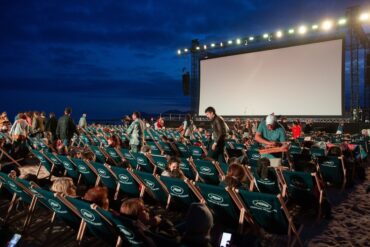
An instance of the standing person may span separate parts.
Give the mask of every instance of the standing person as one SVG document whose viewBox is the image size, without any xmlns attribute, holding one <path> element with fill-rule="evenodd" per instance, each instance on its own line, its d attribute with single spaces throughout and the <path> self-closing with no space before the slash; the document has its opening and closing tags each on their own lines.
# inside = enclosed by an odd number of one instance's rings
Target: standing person
<svg viewBox="0 0 370 247">
<path fill-rule="evenodd" d="M 58 121 L 56 132 L 57 135 L 59 139 L 61 139 L 64 145 L 67 146 L 69 145 L 71 138 L 72 138 L 74 133 L 78 133 L 77 132 L 75 124 L 70 116 L 72 111 L 72 109 L 68 107 L 66 107 L 64 112 L 64 116 L 60 117 Z"/>
<path fill-rule="evenodd" d="M 293 139 L 296 139 L 300 137 L 301 133 L 301 126 L 298 121 L 293 121 L 293 126 L 291 128 Z"/>
<path fill-rule="evenodd" d="M 206 108 L 205 113 L 208 119 L 211 120 L 212 129 L 213 131 L 212 136 L 212 140 L 213 142 L 209 149 L 211 149 L 208 155 L 210 157 L 217 161 L 222 162 L 224 162 L 224 158 L 223 154 L 226 135 L 226 125 L 224 121 L 221 117 L 217 115 L 215 109 L 211 106 Z"/>
<path fill-rule="evenodd" d="M 22 157 L 22 154 L 26 153 L 28 149 L 27 150 L 26 144 L 26 140 L 28 136 L 30 131 L 30 127 L 27 122 L 26 120 L 26 116 L 22 113 L 20 113 L 18 117 L 18 119 L 13 125 L 11 128 L 10 133 L 9 133 L 14 143 L 13 149 L 14 153 L 13 157 L 15 158 Z"/>
<path fill-rule="evenodd" d="M 53 143 L 56 138 L 56 132 L 58 121 L 56 117 L 54 112 L 50 112 L 49 115 L 49 119 L 47 120 L 45 130 L 51 133 L 51 140 Z"/>
<path fill-rule="evenodd" d="M 86 116 L 87 116 L 85 112 L 84 115 L 83 113 L 79 121 L 78 127 L 81 128 L 86 128 L 87 126 Z"/>
<path fill-rule="evenodd" d="M 144 123 L 141 119 L 141 116 L 139 112 L 133 112 L 132 114 L 132 118 L 133 122 L 130 125 L 126 132 L 130 137 L 130 141 L 129 142 L 131 151 L 136 153 L 140 149 L 143 144 L 144 140 L 144 133 L 145 127 Z"/>
<path fill-rule="evenodd" d="M 0 116 L 0 131 L 5 131 L 9 130 L 8 128 L 10 125 L 11 124 L 9 120 L 6 112 L 2 112 L 2 114 Z"/>
</svg>

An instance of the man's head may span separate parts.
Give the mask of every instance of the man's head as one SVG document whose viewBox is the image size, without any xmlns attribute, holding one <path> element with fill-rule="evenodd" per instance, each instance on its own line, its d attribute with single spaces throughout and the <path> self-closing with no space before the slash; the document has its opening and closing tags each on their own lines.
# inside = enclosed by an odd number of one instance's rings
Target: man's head
<svg viewBox="0 0 370 247">
<path fill-rule="evenodd" d="M 210 106 L 211 107 L 207 107 L 205 111 L 205 113 L 208 119 L 213 120 L 214 116 L 215 118 L 216 112 L 214 108 Z"/>
<path fill-rule="evenodd" d="M 266 123 L 267 129 L 271 130 L 275 128 L 276 124 L 276 117 L 273 115 L 271 114 L 267 116 L 265 122 L 266 120 Z"/>
<path fill-rule="evenodd" d="M 65 115 L 70 115 L 72 111 L 73 110 L 69 107 L 66 107 L 64 111 Z"/>
<path fill-rule="evenodd" d="M 138 112 L 133 112 L 132 115 L 132 119 L 134 120 L 140 118 L 140 113 Z"/>
</svg>

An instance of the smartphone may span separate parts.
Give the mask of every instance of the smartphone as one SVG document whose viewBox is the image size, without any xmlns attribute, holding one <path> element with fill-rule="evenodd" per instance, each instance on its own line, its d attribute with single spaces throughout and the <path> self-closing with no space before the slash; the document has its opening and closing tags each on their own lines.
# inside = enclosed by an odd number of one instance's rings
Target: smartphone
<svg viewBox="0 0 370 247">
<path fill-rule="evenodd" d="M 227 247 L 230 243 L 231 238 L 232 234 L 230 233 L 224 232 L 222 235 L 220 245 L 220 247 Z"/>
<path fill-rule="evenodd" d="M 19 234 L 14 234 L 12 238 L 9 242 L 7 246 L 8 247 L 12 247 L 16 246 L 16 245 L 20 239 L 21 237 L 21 235 Z"/>
</svg>

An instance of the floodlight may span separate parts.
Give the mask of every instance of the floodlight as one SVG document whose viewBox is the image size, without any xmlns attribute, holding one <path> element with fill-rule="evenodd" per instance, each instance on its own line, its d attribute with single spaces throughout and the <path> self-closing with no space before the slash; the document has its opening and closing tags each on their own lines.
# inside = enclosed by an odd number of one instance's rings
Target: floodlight
<svg viewBox="0 0 370 247">
<path fill-rule="evenodd" d="M 305 34 L 307 31 L 307 27 L 305 26 L 300 26 L 298 30 L 298 33 L 301 34 Z"/>
<path fill-rule="evenodd" d="M 215 44 L 213 43 L 212 42 L 211 47 L 215 47 Z"/>
<path fill-rule="evenodd" d="M 237 40 L 236 38 L 236 42 L 237 44 L 241 44 L 241 39 L 238 38 Z"/>
<path fill-rule="evenodd" d="M 312 29 L 315 30 L 316 30 L 320 27 L 316 24 L 314 24 L 313 26 L 312 24 Z"/>
<path fill-rule="evenodd" d="M 283 32 L 280 30 L 276 32 L 276 36 L 277 38 L 281 38 L 283 36 Z"/>
<path fill-rule="evenodd" d="M 177 52 L 178 55 L 181 55 L 181 51 L 180 48 Z"/>
<path fill-rule="evenodd" d="M 266 39 L 270 36 L 268 35 L 270 34 L 266 33 L 264 35 L 263 33 L 263 38 Z"/>
<path fill-rule="evenodd" d="M 234 41 L 230 40 L 229 39 L 228 44 L 232 44 L 233 42 Z"/>
<path fill-rule="evenodd" d="M 327 30 L 326 31 L 331 29 L 333 26 L 333 22 L 330 20 L 325 20 L 324 22 L 323 20 L 322 26 L 321 26 L 323 30 Z"/>
<path fill-rule="evenodd" d="M 338 20 L 338 25 L 345 25 L 347 22 L 348 21 L 344 18 Z"/>
<path fill-rule="evenodd" d="M 369 13 L 365 12 L 363 13 L 361 13 L 359 17 L 360 22 L 361 21 L 365 21 L 369 20 Z"/>
<path fill-rule="evenodd" d="M 294 34 L 295 32 L 295 30 L 293 29 L 289 29 L 288 32 L 290 34 Z"/>
<path fill-rule="evenodd" d="M 253 41 L 254 39 L 254 37 L 252 35 L 250 38 L 249 36 L 249 41 Z"/>
</svg>

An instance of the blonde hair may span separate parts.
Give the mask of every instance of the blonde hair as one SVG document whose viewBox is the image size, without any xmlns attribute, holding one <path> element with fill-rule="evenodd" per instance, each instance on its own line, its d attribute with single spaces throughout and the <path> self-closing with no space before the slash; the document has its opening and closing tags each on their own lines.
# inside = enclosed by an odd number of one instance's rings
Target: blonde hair
<svg viewBox="0 0 370 247">
<path fill-rule="evenodd" d="M 68 177 L 61 177 L 59 178 L 55 179 L 50 189 L 52 191 L 58 193 L 62 193 L 69 196 L 76 196 L 76 188 L 74 184 L 72 179 Z"/>
<path fill-rule="evenodd" d="M 120 208 L 120 213 L 124 214 L 129 216 L 138 217 L 139 211 L 144 207 L 144 203 L 142 199 L 138 198 L 131 198 L 133 199 L 129 199 L 123 202 Z"/>
</svg>

